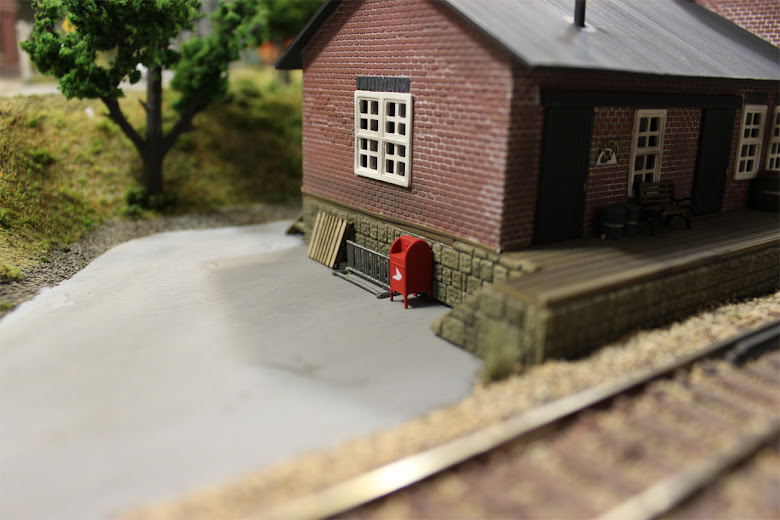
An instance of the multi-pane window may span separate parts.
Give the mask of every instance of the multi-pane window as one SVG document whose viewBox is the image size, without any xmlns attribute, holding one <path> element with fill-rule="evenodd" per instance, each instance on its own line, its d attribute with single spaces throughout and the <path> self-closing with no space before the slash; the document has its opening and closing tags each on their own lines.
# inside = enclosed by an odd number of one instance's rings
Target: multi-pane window
<svg viewBox="0 0 780 520">
<path fill-rule="evenodd" d="M 410 185 L 411 168 L 412 96 L 407 93 L 374 92 L 369 91 L 355 91 L 355 173 L 361 175 L 406 187 Z"/>
<path fill-rule="evenodd" d="M 636 113 L 634 127 L 631 160 L 628 183 L 628 196 L 633 197 L 634 184 L 637 180 L 646 181 L 659 181 L 661 164 L 666 114 L 666 110 L 638 110 Z"/>
<path fill-rule="evenodd" d="M 735 168 L 735 179 L 749 179 L 755 177 L 759 167 L 764 121 L 767 109 L 766 105 L 745 105 L 743 111 L 743 115 Z"/>
<path fill-rule="evenodd" d="M 769 149 L 767 154 L 766 167 L 769 170 L 780 171 L 780 106 L 776 106 L 773 115 L 771 132 L 769 142 Z"/>
</svg>

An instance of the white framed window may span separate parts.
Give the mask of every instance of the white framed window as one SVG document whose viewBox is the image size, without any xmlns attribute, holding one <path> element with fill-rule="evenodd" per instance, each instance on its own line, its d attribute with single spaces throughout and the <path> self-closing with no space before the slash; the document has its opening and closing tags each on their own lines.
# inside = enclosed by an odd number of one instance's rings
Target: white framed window
<svg viewBox="0 0 780 520">
<path fill-rule="evenodd" d="M 772 125 L 766 162 L 766 169 L 776 171 L 780 171 L 780 106 L 775 106 L 772 121 Z"/>
<path fill-rule="evenodd" d="M 628 183 L 628 196 L 633 198 L 634 184 L 637 180 L 646 181 L 658 181 L 660 177 L 666 116 L 667 110 L 636 110 L 634 125 Z"/>
<path fill-rule="evenodd" d="M 356 174 L 405 187 L 410 185 L 411 171 L 412 95 L 407 93 L 379 92 L 357 90 L 354 95 L 355 107 L 355 155 L 354 168 Z"/>
<path fill-rule="evenodd" d="M 749 179 L 755 177 L 759 167 L 763 130 L 767 109 L 766 105 L 745 105 L 743 108 L 742 122 L 740 130 L 740 137 L 737 152 L 735 168 L 735 179 Z"/>
</svg>

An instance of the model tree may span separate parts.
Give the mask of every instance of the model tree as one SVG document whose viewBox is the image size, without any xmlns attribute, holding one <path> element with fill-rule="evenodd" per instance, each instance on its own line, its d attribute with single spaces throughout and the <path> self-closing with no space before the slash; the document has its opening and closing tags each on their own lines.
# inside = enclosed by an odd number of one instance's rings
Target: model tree
<svg viewBox="0 0 780 520">
<path fill-rule="evenodd" d="M 280 48 L 284 41 L 297 35 L 311 17 L 315 14 L 322 4 L 324 0 L 258 0 L 266 8 L 268 32 L 265 39 L 272 41 Z M 279 70 L 280 76 L 284 83 L 289 82 L 289 70 Z"/>
<path fill-rule="evenodd" d="M 320 7 L 324 0 L 259 0 L 268 12 L 269 38 L 276 40 L 290 38 L 295 36 Z"/>
<path fill-rule="evenodd" d="M 143 186 L 149 195 L 161 194 L 163 189 L 163 159 L 182 133 L 192 130 L 193 116 L 227 92 L 229 65 L 248 44 L 256 44 L 267 36 L 266 9 L 259 0 L 236 0 L 221 2 L 212 18 L 212 32 L 204 37 L 194 36 L 179 45 L 174 44 L 182 33 L 193 29 L 193 22 L 200 17 L 200 0 L 34 0 L 35 24 L 30 40 L 20 43 L 40 72 L 58 77 L 60 89 L 67 98 L 98 98 L 106 105 L 109 117 L 133 143 L 143 162 Z M 119 99 L 124 96 L 120 85 L 125 79 L 132 84 L 142 80 L 140 65 L 147 68 L 147 98 L 142 104 L 146 112 L 146 130 L 135 129 L 120 108 Z M 162 107 L 162 72 L 165 68 L 175 71 L 170 87 L 179 94 L 172 106 L 179 113 L 176 122 L 169 128 L 163 128 Z M 102 54 L 109 57 L 108 63 L 97 58 Z M 62 22 L 72 30 L 61 30 Z"/>
</svg>

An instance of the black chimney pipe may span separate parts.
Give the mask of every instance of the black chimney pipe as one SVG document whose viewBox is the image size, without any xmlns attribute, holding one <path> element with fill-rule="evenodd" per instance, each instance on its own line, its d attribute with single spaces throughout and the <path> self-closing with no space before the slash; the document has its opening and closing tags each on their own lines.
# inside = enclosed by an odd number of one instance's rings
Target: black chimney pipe
<svg viewBox="0 0 780 520">
<path fill-rule="evenodd" d="M 575 3 L 574 23 L 577 27 L 584 28 L 585 26 L 585 18 L 586 4 L 586 0 L 576 0 Z"/>
</svg>

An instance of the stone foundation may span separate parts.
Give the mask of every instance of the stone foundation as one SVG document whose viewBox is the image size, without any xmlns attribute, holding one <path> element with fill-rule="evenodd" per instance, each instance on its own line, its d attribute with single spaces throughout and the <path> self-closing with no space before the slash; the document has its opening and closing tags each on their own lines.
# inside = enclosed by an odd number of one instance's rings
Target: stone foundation
<svg viewBox="0 0 780 520">
<path fill-rule="evenodd" d="M 308 242 L 318 212 L 331 213 L 345 220 L 352 225 L 352 240 L 360 245 L 384 254 L 388 254 L 393 241 L 403 234 L 423 239 L 431 246 L 434 262 L 433 298 L 451 307 L 458 305 L 468 296 L 474 294 L 488 284 L 512 279 L 532 271 L 535 267 L 521 261 L 504 258 L 483 248 L 455 240 L 444 241 L 433 239 L 422 234 L 389 224 L 377 217 L 367 215 L 356 210 L 308 196 L 303 197 L 303 211 L 305 230 L 304 238 Z"/>
<path fill-rule="evenodd" d="M 693 313 L 706 304 L 767 294 L 780 287 L 780 247 L 775 243 L 753 251 L 721 259 L 713 258 L 707 265 L 681 266 L 673 271 L 647 280 L 629 282 L 569 300 L 544 304 L 537 303 L 522 291 L 522 280 L 514 280 L 538 269 L 531 262 L 497 254 L 486 249 L 451 238 L 426 236 L 425 232 L 392 224 L 378 216 L 309 196 L 303 196 L 304 220 L 307 242 L 318 211 L 328 212 L 346 220 L 352 225 L 351 239 L 363 246 L 387 255 L 394 240 L 403 234 L 423 239 L 431 246 L 434 260 L 433 298 L 454 308 L 431 326 L 437 335 L 484 358 L 494 355 L 506 356 L 507 351 L 518 367 L 536 365 L 548 359 L 574 357 L 585 354 L 635 329 L 660 326 Z"/>
<path fill-rule="evenodd" d="M 602 293 L 547 306 L 534 304 L 510 283 L 496 283 L 466 297 L 463 302 L 432 325 L 436 334 L 483 357 L 489 357 L 491 353 L 510 348 L 516 365 L 531 366 L 552 358 L 570 358 L 588 353 L 607 342 L 639 328 L 660 326 L 693 313 L 704 305 L 722 301 L 763 295 L 779 289 L 780 248 L 773 246 L 752 252 L 645 281 L 625 286 L 605 289 Z"/>
</svg>

